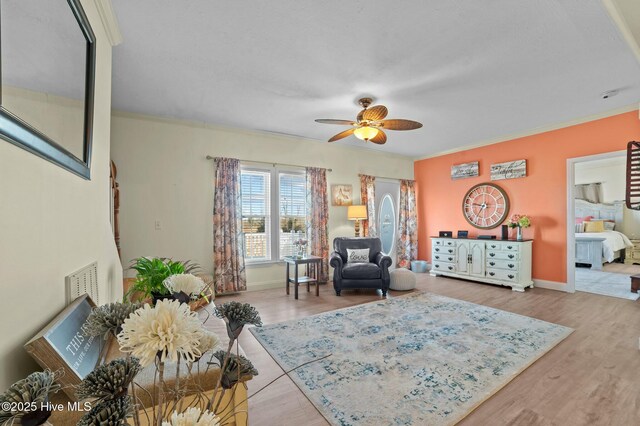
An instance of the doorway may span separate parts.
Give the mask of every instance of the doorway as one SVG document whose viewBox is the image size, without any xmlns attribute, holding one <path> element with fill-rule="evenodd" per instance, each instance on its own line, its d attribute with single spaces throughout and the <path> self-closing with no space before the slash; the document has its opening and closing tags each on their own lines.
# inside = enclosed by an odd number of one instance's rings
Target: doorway
<svg viewBox="0 0 640 426">
<path fill-rule="evenodd" d="M 640 212 L 627 209 L 625 205 L 626 167 L 626 151 L 619 151 L 608 153 L 571 159 L 567 160 L 567 283 L 568 291 L 579 291 L 632 300 L 637 300 L 640 295 L 631 291 L 631 275 L 640 274 L 640 264 L 635 264 L 630 256 L 636 242 L 640 237 Z"/>
<path fill-rule="evenodd" d="M 398 206 L 399 202 L 400 186 L 398 181 L 380 179 L 376 179 L 375 188 L 375 203 L 376 217 L 378 233 L 382 243 L 382 252 L 391 257 L 393 262 L 389 269 L 394 269 L 397 261 L 397 253 L 396 249 L 397 233 L 399 215 Z"/>
</svg>

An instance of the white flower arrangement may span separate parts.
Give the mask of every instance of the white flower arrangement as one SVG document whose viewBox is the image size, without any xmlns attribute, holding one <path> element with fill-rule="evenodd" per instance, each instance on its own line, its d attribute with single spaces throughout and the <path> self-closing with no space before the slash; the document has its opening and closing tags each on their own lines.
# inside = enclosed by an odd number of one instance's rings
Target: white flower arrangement
<svg viewBox="0 0 640 426">
<path fill-rule="evenodd" d="M 220 421 L 217 416 L 209 411 L 202 412 L 199 408 L 193 408 L 189 408 L 183 413 L 174 412 L 171 416 L 170 421 L 164 421 L 161 426 L 216 426 L 220 425 Z"/>
<path fill-rule="evenodd" d="M 205 287 L 205 283 L 202 279 L 191 274 L 176 274 L 170 276 L 164 280 L 163 285 L 172 293 L 179 293 L 181 292 L 193 298 L 201 294 Z"/>
<path fill-rule="evenodd" d="M 134 312 L 126 319 L 122 327 L 122 331 L 117 336 L 121 351 L 129 353 L 139 359 L 142 366 L 150 365 L 158 356 L 163 363 L 166 359 L 176 362 L 180 357 L 191 363 L 201 356 L 200 343 L 205 334 L 202 324 L 196 313 L 191 311 L 189 305 L 180 303 L 174 300 L 160 300 L 153 308 L 148 304 Z"/>
</svg>

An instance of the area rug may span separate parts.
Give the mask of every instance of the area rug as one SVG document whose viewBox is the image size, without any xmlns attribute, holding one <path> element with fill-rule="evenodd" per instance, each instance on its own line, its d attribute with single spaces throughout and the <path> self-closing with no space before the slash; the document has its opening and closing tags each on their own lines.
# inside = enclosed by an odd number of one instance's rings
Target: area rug
<svg viewBox="0 0 640 426">
<path fill-rule="evenodd" d="M 585 268 L 576 268 L 575 279 L 575 290 L 613 297 L 623 298 L 634 301 L 640 299 L 640 294 L 630 292 L 630 275 L 593 270 Z"/>
<path fill-rule="evenodd" d="M 410 295 L 365 304 L 286 322 L 251 329 L 252 333 L 284 370 L 288 371 L 304 363 L 329 355 L 325 358 L 294 370 L 290 375 L 301 390 L 331 424 L 343 426 L 370 425 L 454 425 L 572 332 L 570 328 L 495 309 L 428 293 L 414 293 Z"/>
</svg>

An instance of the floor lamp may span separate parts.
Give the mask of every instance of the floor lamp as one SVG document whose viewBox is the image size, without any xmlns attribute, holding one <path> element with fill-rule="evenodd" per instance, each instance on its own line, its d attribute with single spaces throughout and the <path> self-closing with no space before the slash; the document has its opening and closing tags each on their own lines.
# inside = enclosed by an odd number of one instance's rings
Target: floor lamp
<svg viewBox="0 0 640 426">
<path fill-rule="evenodd" d="M 367 219 L 367 209 L 365 205 L 353 205 L 348 207 L 347 215 L 349 220 L 355 220 L 355 236 L 358 237 L 360 236 L 360 220 Z"/>
</svg>

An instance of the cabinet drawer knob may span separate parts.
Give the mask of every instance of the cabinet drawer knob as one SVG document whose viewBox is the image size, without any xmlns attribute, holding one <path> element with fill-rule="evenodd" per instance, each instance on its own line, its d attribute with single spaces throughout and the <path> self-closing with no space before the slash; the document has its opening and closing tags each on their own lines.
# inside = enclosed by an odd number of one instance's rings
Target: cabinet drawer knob
<svg viewBox="0 0 640 426">
<path fill-rule="evenodd" d="M 441 250 L 439 248 L 435 248 L 435 251 L 438 252 Z"/>
<path fill-rule="evenodd" d="M 436 260 L 440 259 L 440 256 L 436 255 L 437 256 L 434 256 Z"/>
<path fill-rule="evenodd" d="M 515 276 L 510 274 L 507 276 L 511 279 L 515 278 L 513 277 Z"/>
<path fill-rule="evenodd" d="M 454 268 L 451 266 L 449 266 L 448 269 L 451 270 Z"/>
<path fill-rule="evenodd" d="M 448 257 L 448 260 L 451 261 L 453 260 L 453 257 Z"/>
<path fill-rule="evenodd" d="M 495 266 L 495 262 L 490 262 L 488 263 L 492 266 Z"/>
<path fill-rule="evenodd" d="M 496 248 L 496 245 L 491 245 L 491 248 Z"/>
<path fill-rule="evenodd" d="M 493 272 L 489 272 L 490 277 L 491 276 L 494 276 L 496 274 Z"/>
<path fill-rule="evenodd" d="M 509 269 L 510 268 L 512 268 L 516 265 L 512 264 L 508 264 Z"/>
<path fill-rule="evenodd" d="M 510 258 L 511 259 L 515 258 L 514 257 L 514 255 L 511 254 L 507 256 Z"/>
<path fill-rule="evenodd" d="M 506 247 L 509 249 L 512 249 L 514 247 L 510 245 Z"/>
<path fill-rule="evenodd" d="M 493 257 L 495 256 L 495 253 L 489 253 L 490 256 Z"/>
<path fill-rule="evenodd" d="M 449 253 L 453 253 L 453 249 L 449 249 L 448 251 Z"/>
</svg>

